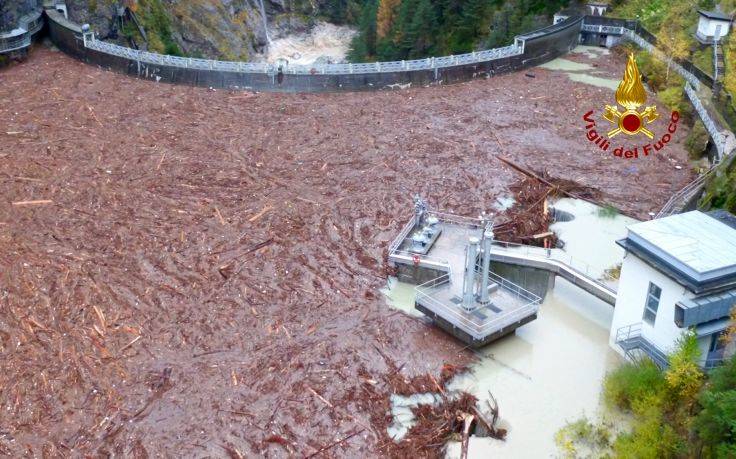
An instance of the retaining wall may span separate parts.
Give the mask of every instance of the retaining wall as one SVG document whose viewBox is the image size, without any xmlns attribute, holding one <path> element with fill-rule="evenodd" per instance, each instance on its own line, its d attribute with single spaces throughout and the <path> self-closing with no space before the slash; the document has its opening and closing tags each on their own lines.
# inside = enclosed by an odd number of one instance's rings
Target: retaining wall
<svg viewBox="0 0 736 459">
<path fill-rule="evenodd" d="M 188 68 L 171 64 L 154 64 L 85 47 L 81 27 L 65 19 L 63 15 L 53 10 L 46 10 L 51 41 L 64 52 L 91 64 L 140 78 L 163 82 L 218 88 L 241 89 L 275 92 L 315 92 L 395 89 L 408 87 L 455 83 L 519 70 L 546 62 L 566 53 L 577 45 L 583 17 L 571 18 L 561 23 L 516 37 L 519 54 L 484 61 L 413 70 L 391 71 L 363 71 L 359 73 L 295 73 L 271 71 L 256 72 L 195 68 Z"/>
<path fill-rule="evenodd" d="M 491 264 L 491 271 L 513 283 L 519 285 L 523 285 L 525 289 L 540 297 L 544 300 L 548 292 L 554 288 L 556 274 L 550 271 L 543 269 L 507 263 L 492 259 Z"/>
</svg>

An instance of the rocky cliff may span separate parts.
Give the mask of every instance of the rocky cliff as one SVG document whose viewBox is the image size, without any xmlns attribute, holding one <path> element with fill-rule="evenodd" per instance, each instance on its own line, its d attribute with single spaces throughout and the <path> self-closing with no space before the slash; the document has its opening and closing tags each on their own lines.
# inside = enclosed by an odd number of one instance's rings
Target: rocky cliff
<svg viewBox="0 0 736 459">
<path fill-rule="evenodd" d="M 18 21 L 19 17 L 32 11 L 35 6 L 35 2 L 26 0 L 0 0 L 0 32 L 8 32 L 18 27 Z"/>
<path fill-rule="evenodd" d="M 127 44 L 132 40 L 142 48 L 169 54 L 236 60 L 251 60 L 268 42 L 259 0 L 67 0 L 70 17 L 80 23 L 89 23 L 98 34 L 104 38 Z M 310 28 L 316 18 L 324 15 L 328 0 L 263 0 L 263 5 L 267 18 L 269 38 L 273 39 L 289 33 L 302 32 Z M 138 25 L 127 12 L 122 23 L 118 17 L 117 13 L 125 11 L 125 7 L 135 15 Z"/>
</svg>

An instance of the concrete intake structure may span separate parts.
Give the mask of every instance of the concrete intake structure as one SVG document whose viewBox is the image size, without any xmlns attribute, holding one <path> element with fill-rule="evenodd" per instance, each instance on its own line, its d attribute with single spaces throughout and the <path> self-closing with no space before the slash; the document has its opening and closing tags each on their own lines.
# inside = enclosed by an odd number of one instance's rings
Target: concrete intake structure
<svg viewBox="0 0 736 459">
<path fill-rule="evenodd" d="M 479 347 L 514 332 L 516 328 L 535 319 L 541 300 L 539 296 L 490 271 L 492 232 L 488 221 L 429 211 L 422 202 L 414 205 L 416 210 L 409 222 L 389 247 L 389 263 L 396 267 L 399 279 L 417 284 L 415 308 L 431 318 L 435 324 L 472 347 Z M 416 237 L 426 235 L 429 221 L 436 222 L 435 237 Z M 479 258 L 479 245 L 482 249 Z"/>
</svg>

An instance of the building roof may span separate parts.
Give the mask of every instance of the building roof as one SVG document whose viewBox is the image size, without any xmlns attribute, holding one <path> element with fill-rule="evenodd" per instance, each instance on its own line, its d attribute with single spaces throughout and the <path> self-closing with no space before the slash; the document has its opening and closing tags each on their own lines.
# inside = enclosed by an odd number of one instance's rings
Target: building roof
<svg viewBox="0 0 736 459">
<path fill-rule="evenodd" d="M 699 211 L 693 211 L 635 224 L 628 227 L 628 235 L 626 239 L 618 242 L 626 249 L 635 253 L 655 267 L 697 293 L 730 283 L 736 283 L 736 229 L 723 221 L 731 221 L 723 214 L 710 215 Z"/>
<path fill-rule="evenodd" d="M 698 10 L 699 14 L 706 17 L 710 19 L 717 20 L 726 21 L 730 22 L 732 20 L 731 16 L 730 16 L 719 10 L 710 11 L 702 10 Z"/>
</svg>

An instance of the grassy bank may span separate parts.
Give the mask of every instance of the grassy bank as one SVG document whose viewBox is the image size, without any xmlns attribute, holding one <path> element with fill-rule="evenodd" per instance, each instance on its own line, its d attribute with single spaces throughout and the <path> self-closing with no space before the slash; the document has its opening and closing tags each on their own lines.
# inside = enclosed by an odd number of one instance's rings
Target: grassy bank
<svg viewBox="0 0 736 459">
<path fill-rule="evenodd" d="M 626 363 L 606 376 L 604 387 L 604 399 L 610 409 L 630 416 L 632 420 L 630 429 L 617 430 L 613 423 L 598 422 L 583 418 L 570 423 L 558 432 L 556 439 L 558 446 L 565 457 L 576 457 L 673 458 L 703 457 L 708 458 L 736 458 L 736 358 L 729 359 L 720 367 L 707 374 L 702 371 L 697 363 L 701 358 L 695 336 L 691 334 L 683 338 L 676 349 L 669 357 L 669 369 L 661 370 L 648 359 Z"/>
</svg>

